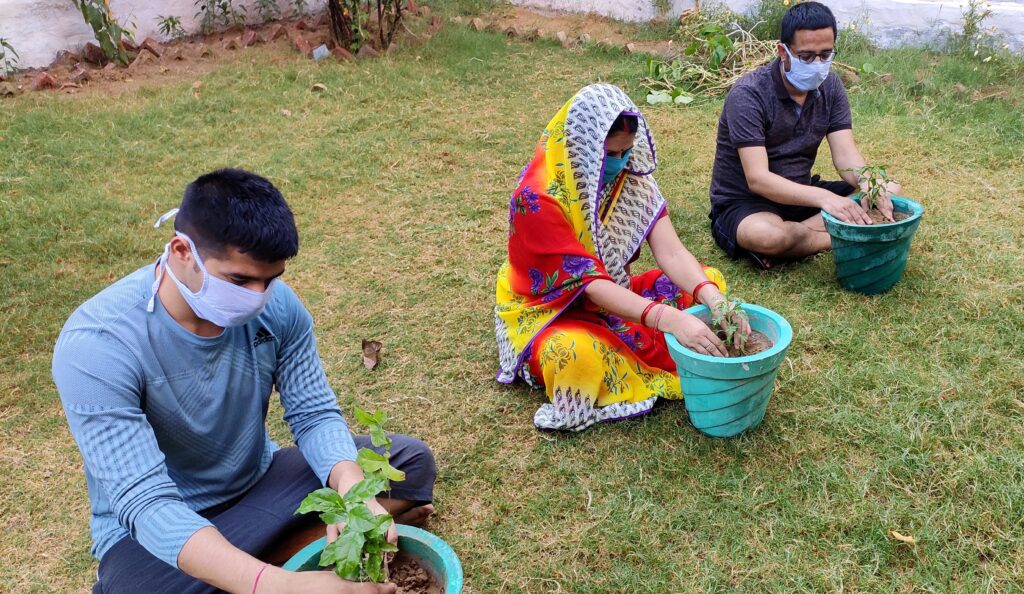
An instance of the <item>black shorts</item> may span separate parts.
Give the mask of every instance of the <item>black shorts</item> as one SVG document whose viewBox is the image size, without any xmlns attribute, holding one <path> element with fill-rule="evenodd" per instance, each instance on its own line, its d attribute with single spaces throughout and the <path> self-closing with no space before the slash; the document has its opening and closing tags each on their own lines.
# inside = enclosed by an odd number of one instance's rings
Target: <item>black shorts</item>
<svg viewBox="0 0 1024 594">
<path fill-rule="evenodd" d="M 736 236 L 738 227 L 741 221 L 748 216 L 760 212 L 770 212 L 776 214 L 786 221 L 804 221 L 822 212 L 817 208 L 781 204 L 764 198 L 757 197 L 746 199 L 737 199 L 712 207 L 710 214 L 712 234 L 717 245 L 733 259 L 745 254 L 746 250 L 738 245 Z M 810 185 L 823 188 L 841 196 L 849 196 L 857 190 L 844 181 L 821 181 L 819 176 L 815 175 L 811 180 Z"/>
</svg>

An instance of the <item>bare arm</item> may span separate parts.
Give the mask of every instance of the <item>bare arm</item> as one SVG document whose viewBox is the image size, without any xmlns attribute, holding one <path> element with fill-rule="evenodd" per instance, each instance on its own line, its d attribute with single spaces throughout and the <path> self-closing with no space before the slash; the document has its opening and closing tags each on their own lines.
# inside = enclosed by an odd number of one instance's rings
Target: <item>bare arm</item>
<svg viewBox="0 0 1024 594">
<path fill-rule="evenodd" d="M 216 528 L 208 527 L 199 530 L 187 541 L 179 553 L 178 564 L 180 569 L 193 577 L 226 591 L 236 593 L 250 592 L 263 563 L 254 557 L 237 548 L 227 541 Z M 261 583 L 267 576 L 268 568 L 261 577 Z"/>
<path fill-rule="evenodd" d="M 189 575 L 228 592 L 240 594 L 260 593 L 295 594 L 331 593 L 336 594 L 383 594 L 395 592 L 395 585 L 358 584 L 343 581 L 332 572 L 324 571 L 300 572 L 290 572 L 274 566 L 268 566 L 263 570 L 264 563 L 232 545 L 214 527 L 205 527 L 196 532 L 185 544 L 178 557 L 179 568 Z M 258 588 L 252 588 L 259 574 Z"/>
<path fill-rule="evenodd" d="M 866 191 L 867 185 L 867 180 L 862 180 L 856 170 L 865 166 L 866 162 L 855 143 L 852 130 L 847 129 L 834 132 L 827 137 L 832 155 L 833 163 L 837 170 L 844 180 L 852 186 Z M 890 182 L 880 198 L 878 207 L 885 217 L 892 221 L 893 207 L 890 194 L 898 194 L 902 190 L 897 182 Z M 866 210 L 867 205 L 862 204 Z"/>
<path fill-rule="evenodd" d="M 698 262 L 680 243 L 668 218 L 664 217 L 656 224 L 649 239 L 657 261 L 662 265 L 662 259 L 676 271 L 672 274 L 666 270 L 670 280 L 689 292 L 697 283 L 707 279 Z M 657 329 L 672 334 L 679 342 L 695 351 L 722 356 L 726 354 L 725 347 L 719 338 L 700 319 L 663 304 Z M 651 301 L 609 280 L 600 279 L 587 283 L 584 292 L 592 302 L 610 313 L 634 322 L 639 321 L 644 309 L 650 305 Z M 681 251 L 669 254 L 669 249 L 661 245 L 669 241 L 665 234 L 670 234 Z M 711 298 L 712 290 L 720 296 L 718 289 L 706 284 L 700 293 Z M 652 326 L 652 319 L 658 319 L 654 307 L 647 317 L 647 324 Z M 660 245 L 661 257 L 655 247 L 656 242 Z M 660 244 L 655 237 L 662 238 Z"/>
<path fill-rule="evenodd" d="M 692 291 L 697 285 L 708 279 L 701 265 L 682 243 L 669 218 L 664 216 L 655 226 L 648 239 L 655 259 L 661 269 L 676 286 L 682 288 L 693 295 L 695 303 L 701 303 L 713 309 L 726 299 L 716 284 L 707 283 L 702 286 L 698 295 Z M 748 336 L 751 330 L 746 319 L 736 320 L 740 325 L 740 331 L 737 335 L 737 340 L 741 340 L 739 336 Z"/>
<path fill-rule="evenodd" d="M 842 221 L 863 224 L 869 224 L 870 220 L 864 212 L 856 203 L 822 188 L 797 183 L 771 172 L 766 149 L 762 146 L 753 146 L 738 149 L 747 184 L 751 191 L 772 201 L 788 205 L 803 206 L 823 209 Z"/>
<path fill-rule="evenodd" d="M 860 187 L 860 179 L 855 170 L 865 166 L 866 162 L 856 146 L 852 130 L 846 129 L 833 132 L 827 136 L 834 166 L 841 177 L 849 184 L 854 187 Z"/>
</svg>

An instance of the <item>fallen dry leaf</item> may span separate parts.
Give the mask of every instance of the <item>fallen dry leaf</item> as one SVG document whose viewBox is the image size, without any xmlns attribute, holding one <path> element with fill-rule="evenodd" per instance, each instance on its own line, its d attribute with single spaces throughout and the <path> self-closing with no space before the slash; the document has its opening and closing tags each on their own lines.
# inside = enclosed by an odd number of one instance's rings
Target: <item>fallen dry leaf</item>
<svg viewBox="0 0 1024 594">
<path fill-rule="evenodd" d="M 372 340 L 362 339 L 362 353 L 364 366 L 369 370 L 375 369 L 379 361 L 379 354 L 383 346 L 381 342 Z"/>
<path fill-rule="evenodd" d="M 897 540 L 901 542 L 913 545 L 917 543 L 916 539 L 909 535 L 904 535 L 897 531 L 891 529 L 890 535 Z"/>
<path fill-rule="evenodd" d="M 326 91 L 327 89 L 326 85 L 322 83 L 316 83 L 312 85 L 311 90 L 316 91 Z"/>
</svg>

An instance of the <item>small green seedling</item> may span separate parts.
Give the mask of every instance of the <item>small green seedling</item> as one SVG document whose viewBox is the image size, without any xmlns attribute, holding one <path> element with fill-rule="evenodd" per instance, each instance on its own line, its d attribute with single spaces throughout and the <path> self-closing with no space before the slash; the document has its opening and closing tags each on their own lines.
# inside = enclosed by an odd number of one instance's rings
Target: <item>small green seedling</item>
<svg viewBox="0 0 1024 594">
<path fill-rule="evenodd" d="M 0 77 L 4 76 L 14 71 L 19 57 L 13 46 L 10 44 L 6 38 L 0 37 Z"/>
<path fill-rule="evenodd" d="M 166 38 L 173 40 L 184 38 L 187 34 L 182 25 L 181 18 L 177 16 L 158 16 L 158 24 L 160 33 Z"/>
<path fill-rule="evenodd" d="M 863 196 L 867 201 L 869 209 L 876 208 L 879 200 L 886 190 L 887 185 L 892 182 L 884 165 L 866 165 L 859 168 L 851 168 L 843 170 L 857 173 L 859 182 L 867 185 L 867 189 L 861 192 Z"/>
<path fill-rule="evenodd" d="M 375 515 L 365 502 L 390 488 L 390 481 L 403 481 L 406 475 L 389 464 L 391 440 L 382 428 L 387 419 L 385 412 L 368 413 L 356 407 L 355 416 L 357 421 L 368 428 L 374 447 L 384 447 L 383 455 L 364 447 L 359 450 L 356 462 L 363 471 L 364 479 L 355 484 L 342 496 L 333 489 L 325 487 L 308 494 L 295 513 L 319 512 L 321 520 L 327 524 L 345 524 L 339 538 L 326 546 L 321 555 L 319 563 L 322 567 L 333 565 L 335 573 L 344 580 L 383 583 L 389 578 L 384 554 L 398 551 L 397 547 L 387 542 L 386 537 L 393 520 L 389 514 Z"/>
<path fill-rule="evenodd" d="M 749 320 L 748 315 L 741 307 L 743 301 L 732 298 L 731 290 L 726 289 L 725 298 L 712 308 L 712 323 L 722 331 L 725 335 L 724 341 L 727 346 L 733 344 L 734 339 L 739 338 L 736 345 L 740 350 L 749 337 L 746 333 L 740 332 L 740 320 Z"/>
</svg>

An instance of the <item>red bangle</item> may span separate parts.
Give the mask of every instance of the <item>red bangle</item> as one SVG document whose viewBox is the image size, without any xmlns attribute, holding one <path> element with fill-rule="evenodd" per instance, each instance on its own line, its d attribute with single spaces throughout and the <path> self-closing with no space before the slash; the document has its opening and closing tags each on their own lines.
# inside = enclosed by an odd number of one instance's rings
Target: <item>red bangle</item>
<svg viewBox="0 0 1024 594">
<path fill-rule="evenodd" d="M 710 280 L 706 280 L 697 284 L 691 293 L 694 303 L 700 304 L 701 302 L 698 296 L 700 290 L 706 285 L 715 285 L 717 286 L 715 282 Z"/>
<path fill-rule="evenodd" d="M 653 301 L 647 305 L 643 311 L 640 317 L 640 322 L 642 326 L 647 326 L 646 322 L 646 318 L 648 314 L 659 302 Z"/>
<path fill-rule="evenodd" d="M 269 565 L 270 564 L 264 564 L 257 574 L 253 584 L 252 590 L 252 594 L 256 594 L 257 587 L 260 579 L 262 575 Z"/>
</svg>

